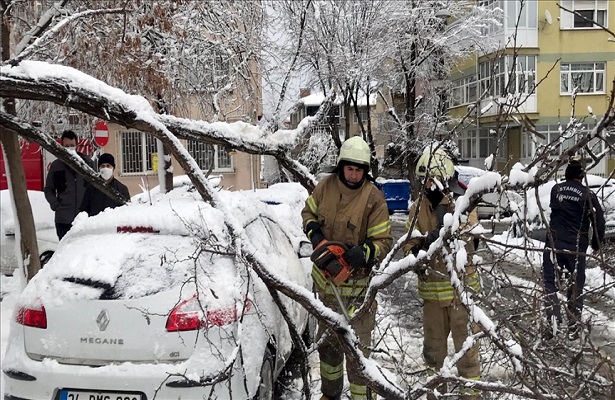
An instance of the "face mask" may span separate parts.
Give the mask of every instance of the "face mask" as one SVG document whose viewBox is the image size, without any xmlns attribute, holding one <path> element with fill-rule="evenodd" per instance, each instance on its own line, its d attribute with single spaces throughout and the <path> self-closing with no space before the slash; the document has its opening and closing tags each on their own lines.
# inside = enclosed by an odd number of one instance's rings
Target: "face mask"
<svg viewBox="0 0 615 400">
<path fill-rule="evenodd" d="M 113 169 L 111 168 L 101 168 L 99 172 L 102 178 L 106 181 L 110 179 L 113 175 Z"/>
<path fill-rule="evenodd" d="M 76 147 L 65 147 L 66 150 L 70 153 L 74 155 L 78 154 L 77 153 L 77 151 Z"/>
<path fill-rule="evenodd" d="M 432 204 L 434 207 L 438 205 L 444 197 L 444 193 L 443 193 L 435 187 L 435 191 L 433 188 L 429 188 L 425 190 L 425 194 L 427 198 Z"/>
</svg>

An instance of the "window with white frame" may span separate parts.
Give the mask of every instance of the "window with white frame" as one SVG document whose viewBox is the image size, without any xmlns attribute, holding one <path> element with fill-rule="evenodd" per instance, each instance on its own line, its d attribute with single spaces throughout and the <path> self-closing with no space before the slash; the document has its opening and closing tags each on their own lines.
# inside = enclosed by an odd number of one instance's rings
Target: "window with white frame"
<svg viewBox="0 0 615 400">
<path fill-rule="evenodd" d="M 572 94 L 576 89 L 578 93 L 605 93 L 605 74 L 606 62 L 590 62 L 588 63 L 560 63 L 560 94 Z"/>
<path fill-rule="evenodd" d="M 527 94 L 533 93 L 535 88 L 536 68 L 536 56 L 532 55 L 521 55 L 513 56 L 509 55 L 507 58 L 507 68 L 512 71 L 514 67 L 514 72 L 511 77 L 516 81 L 508 85 L 508 92 Z"/>
<path fill-rule="evenodd" d="M 207 171 L 211 168 L 213 171 L 224 172 L 228 172 L 233 171 L 232 157 L 226 147 L 211 144 L 193 140 L 188 140 L 187 145 L 188 152 L 189 152 L 203 171 Z"/>
<path fill-rule="evenodd" d="M 537 2 L 536 0 L 527 0 L 523 2 L 517 1 L 506 1 L 507 27 L 510 28 L 536 28 L 538 23 Z"/>
<path fill-rule="evenodd" d="M 503 97 L 506 92 L 506 83 L 508 75 L 506 70 L 505 59 L 501 58 L 502 59 L 491 61 L 493 60 L 486 61 L 479 64 L 479 94 L 483 94 L 486 90 L 489 95 L 496 97 Z"/>
<path fill-rule="evenodd" d="M 153 154 L 157 154 L 157 150 L 156 139 L 150 135 L 146 135 L 144 132 L 136 131 L 119 131 L 120 139 L 121 155 L 122 159 L 121 172 L 123 175 L 138 174 L 149 174 L 153 173 Z"/>
<path fill-rule="evenodd" d="M 504 25 L 503 16 L 497 18 L 499 23 L 491 22 L 480 28 L 483 35 L 490 36 L 494 36 L 501 32 Z M 492 10 L 499 9 L 504 9 L 504 4 L 508 1 L 502 0 L 479 0 L 479 6 L 488 8 Z"/>
<path fill-rule="evenodd" d="M 364 125 L 366 123 L 368 119 L 368 115 L 367 110 L 361 109 L 360 109 L 359 113 L 360 115 L 361 121 Z M 358 123 L 357 113 L 353 111 L 353 119 L 354 123 Z"/>
<path fill-rule="evenodd" d="M 452 90 L 452 94 L 450 99 L 451 103 L 451 107 L 472 103 L 476 102 L 477 98 L 477 88 L 476 77 L 473 75 L 468 77 L 460 79 L 455 81 Z"/>
<path fill-rule="evenodd" d="M 532 135 L 525 132 L 522 136 L 522 158 L 532 158 L 545 146 L 550 144 L 551 146 L 549 153 L 552 156 L 557 157 L 575 144 L 580 137 L 588 132 L 590 128 L 587 124 L 583 124 L 576 127 L 574 131 L 569 130 L 565 132 L 561 125 L 557 124 L 552 124 L 548 125 L 537 125 L 536 129 L 543 137 L 536 135 Z M 601 142 L 595 140 L 589 143 L 593 153 L 597 153 L 601 152 Z"/>
<path fill-rule="evenodd" d="M 475 129 L 469 129 L 461 133 L 457 139 L 457 143 L 460 153 L 461 159 L 470 159 L 485 158 L 495 153 L 497 157 L 507 158 L 507 141 L 504 139 L 499 139 L 503 136 L 498 134 L 498 132 L 492 128 L 486 127 L 485 128 Z M 496 151 L 496 145 L 497 147 L 497 154 Z"/>
<path fill-rule="evenodd" d="M 561 9 L 560 14 L 560 29 L 601 29 L 594 22 L 606 27 L 608 23 L 608 16 L 609 0 L 561 0 L 560 5 L 565 8 L 574 12 L 572 13 Z"/>
<path fill-rule="evenodd" d="M 470 159 L 477 158 L 477 134 L 476 130 L 472 129 L 464 131 L 460 134 L 457 140 L 457 144 L 460 152 L 460 157 L 463 159 Z"/>
</svg>

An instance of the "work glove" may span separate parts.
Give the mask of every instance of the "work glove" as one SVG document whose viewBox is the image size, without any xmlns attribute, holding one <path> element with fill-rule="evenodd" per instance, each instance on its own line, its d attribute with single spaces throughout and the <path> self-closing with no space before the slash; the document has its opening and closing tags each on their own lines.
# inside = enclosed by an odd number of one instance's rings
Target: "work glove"
<svg viewBox="0 0 615 400">
<path fill-rule="evenodd" d="M 440 228 L 437 228 L 428 233 L 428 234 L 425 239 L 422 248 L 424 250 L 428 250 L 428 249 L 433 242 L 434 242 L 439 238 Z"/>
<path fill-rule="evenodd" d="M 305 232 L 309 239 L 314 250 L 325 238 L 320 226 L 316 221 L 312 221 L 307 224 L 305 228 Z"/>
<path fill-rule="evenodd" d="M 352 269 L 361 269 L 365 268 L 366 264 L 366 253 L 362 245 L 357 246 L 351 246 L 346 250 L 342 256 L 346 262 L 350 265 Z"/>
<path fill-rule="evenodd" d="M 375 262 L 376 252 L 376 248 L 374 244 L 368 239 L 360 245 L 362 246 L 365 254 L 365 262 L 366 266 L 371 267 Z"/>
</svg>

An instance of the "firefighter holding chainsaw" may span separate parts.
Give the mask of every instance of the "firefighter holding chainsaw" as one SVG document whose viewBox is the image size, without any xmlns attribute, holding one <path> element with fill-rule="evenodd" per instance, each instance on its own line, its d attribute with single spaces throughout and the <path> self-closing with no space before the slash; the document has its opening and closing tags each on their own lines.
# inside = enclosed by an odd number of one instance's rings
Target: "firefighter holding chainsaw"
<svg viewBox="0 0 615 400">
<path fill-rule="evenodd" d="M 339 153 L 336 169 L 319 183 L 306 201 L 302 214 L 304 229 L 314 248 L 312 275 L 319 298 L 328 307 L 349 317 L 364 300 L 372 268 L 388 253 L 392 245 L 391 226 L 386 202 L 382 193 L 370 180 L 368 174 L 370 163 L 370 152 L 368 144 L 359 137 L 352 137 L 344 142 Z M 330 335 L 319 348 L 322 399 L 339 400 L 342 394 L 344 372 L 343 367 L 344 355 L 334 335 Z M 366 357 L 370 355 L 371 333 L 374 327 L 377 305 L 374 301 L 367 315 L 351 324 L 361 344 L 361 350 Z M 357 373 L 349 366 L 347 372 L 352 399 L 375 399 L 375 395 L 360 380 Z M 319 325 L 317 337 L 321 337 L 325 331 L 325 326 Z"/>
<path fill-rule="evenodd" d="M 443 366 L 444 360 L 448 353 L 447 338 L 452 333 L 455 350 L 459 351 L 468 336 L 469 318 L 466 309 L 462 304 L 456 290 L 451 284 L 451 279 L 442 253 L 437 250 L 428 260 L 428 269 L 425 265 L 416 269 L 419 275 L 418 284 L 419 294 L 423 301 L 423 328 L 424 332 L 423 355 L 426 363 L 432 373 L 438 372 Z M 427 250 L 440 236 L 440 230 L 444 224 L 444 216 L 448 213 L 453 213 L 455 205 L 453 194 L 463 194 L 465 187 L 458 181 L 453 163 L 444 150 L 428 148 L 420 157 L 416 167 L 416 174 L 424 186 L 424 194 L 412 204 L 406 228 L 410 229 L 416 214 L 416 222 L 414 229 L 425 235 L 421 237 L 415 236 L 406 240 L 403 245 L 404 253 L 418 255 L 421 250 Z M 459 374 L 470 381 L 480 379 L 479 347 L 476 342 L 457 363 Z M 465 267 L 465 274 L 459 273 L 459 278 L 469 292 L 480 290 L 479 277 L 472 263 L 474 248 L 473 241 L 468 239 L 465 248 L 468 256 Z M 462 387 L 460 400 L 479 399 L 479 393 L 469 387 Z M 474 210 L 469 215 L 465 226 L 473 226 L 479 222 Z M 436 389 L 441 393 L 447 393 L 447 386 L 444 384 Z M 435 399 L 434 394 L 429 394 L 427 399 Z M 472 325 L 473 330 L 478 329 Z"/>
</svg>

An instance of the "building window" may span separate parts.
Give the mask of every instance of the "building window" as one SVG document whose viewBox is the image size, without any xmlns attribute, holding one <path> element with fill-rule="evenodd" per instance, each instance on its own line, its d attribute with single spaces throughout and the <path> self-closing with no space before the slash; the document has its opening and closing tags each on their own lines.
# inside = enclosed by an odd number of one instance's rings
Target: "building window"
<svg viewBox="0 0 615 400">
<path fill-rule="evenodd" d="M 516 94 L 530 94 L 534 92 L 535 87 L 536 65 L 536 56 L 529 55 L 517 55 L 516 57 L 512 56 L 508 56 L 507 63 L 510 70 L 515 72 L 512 75 L 515 82 L 508 84 L 508 92 L 512 92 Z"/>
<path fill-rule="evenodd" d="M 605 93 L 605 80 L 604 82 L 606 62 L 598 62 L 596 63 L 561 63 L 560 68 L 560 94 L 572 94 L 575 90 L 579 93 Z"/>
<path fill-rule="evenodd" d="M 477 91 L 476 76 L 470 76 L 455 81 L 450 100 L 451 100 L 451 107 L 453 107 L 465 104 L 473 103 L 477 101 Z"/>
<path fill-rule="evenodd" d="M 538 23 L 537 2 L 536 0 L 527 0 L 523 2 L 517 1 L 506 1 L 507 11 L 506 9 L 507 27 L 510 28 L 520 28 L 524 27 L 531 28 L 536 28 Z"/>
<path fill-rule="evenodd" d="M 522 135 L 522 158 L 530 158 L 541 152 L 545 146 L 551 144 L 549 156 L 557 157 L 574 145 L 580 136 L 586 134 L 590 129 L 587 124 L 577 126 L 575 132 L 571 131 L 563 132 L 562 127 L 556 123 L 551 125 L 539 125 L 535 128 L 544 138 L 534 135 L 526 134 Z M 598 140 L 592 140 L 589 145 L 593 152 L 598 153 L 601 151 L 601 142 Z"/>
<path fill-rule="evenodd" d="M 121 173 L 125 175 L 134 174 L 149 174 L 153 173 L 153 154 L 157 154 L 157 147 L 155 138 L 142 132 L 136 131 L 119 131 L 120 136 L 122 163 Z"/>
<path fill-rule="evenodd" d="M 504 136 L 500 135 L 492 128 L 473 129 L 467 130 L 460 134 L 457 143 L 460 153 L 461 159 L 483 159 L 496 152 L 496 146 L 498 146 L 496 157 L 505 158 L 508 156 L 507 151 L 507 143 Z M 501 137 L 502 139 L 498 142 Z"/>
<path fill-rule="evenodd" d="M 560 23 L 561 29 L 599 29 L 600 27 L 594 23 L 607 27 L 608 21 L 608 0 L 561 0 L 561 6 L 576 13 L 571 13 L 562 9 L 560 15 Z"/>
<path fill-rule="evenodd" d="M 227 148 L 220 146 L 193 140 L 189 140 L 187 143 L 188 152 L 192 155 L 201 170 L 206 171 L 211 170 L 221 172 L 229 172 L 233 171 L 232 157 L 231 157 Z"/>
<path fill-rule="evenodd" d="M 182 59 L 183 75 L 184 79 L 180 80 L 182 84 L 187 85 L 187 90 L 193 92 L 217 92 L 230 82 L 230 62 L 229 57 L 226 53 L 219 49 L 213 48 L 209 45 L 211 47 L 192 50 L 197 54 L 203 55 L 199 57 L 187 57 Z"/>
<path fill-rule="evenodd" d="M 361 120 L 361 121 L 364 125 L 367 121 L 368 119 L 368 114 L 366 110 L 360 110 L 359 112 Z M 357 113 L 353 110 L 352 115 L 353 113 L 353 119 L 354 123 L 358 124 L 358 122 Z"/>
</svg>

